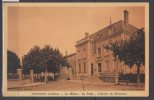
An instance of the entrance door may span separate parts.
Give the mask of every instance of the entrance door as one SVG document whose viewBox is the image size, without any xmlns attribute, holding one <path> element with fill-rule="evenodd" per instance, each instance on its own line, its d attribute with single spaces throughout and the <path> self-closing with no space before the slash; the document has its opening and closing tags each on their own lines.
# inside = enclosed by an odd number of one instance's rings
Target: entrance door
<svg viewBox="0 0 154 100">
<path fill-rule="evenodd" d="M 102 72 L 102 64 L 100 63 L 98 63 L 98 72 Z"/>
<path fill-rule="evenodd" d="M 91 64 L 91 75 L 93 76 L 94 75 L 94 71 L 93 64 Z"/>
</svg>

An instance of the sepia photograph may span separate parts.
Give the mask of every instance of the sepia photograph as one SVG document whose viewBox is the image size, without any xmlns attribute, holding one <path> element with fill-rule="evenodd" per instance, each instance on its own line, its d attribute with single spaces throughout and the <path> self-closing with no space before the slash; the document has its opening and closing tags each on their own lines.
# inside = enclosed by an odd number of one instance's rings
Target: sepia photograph
<svg viewBox="0 0 154 100">
<path fill-rule="evenodd" d="M 3 6 L 3 81 L 3 87 L 2 91 L 4 96 L 47 96 L 51 97 L 70 96 L 96 96 L 101 97 L 106 96 L 110 97 L 115 96 L 145 97 L 149 96 L 149 3 L 4 3 Z"/>
</svg>

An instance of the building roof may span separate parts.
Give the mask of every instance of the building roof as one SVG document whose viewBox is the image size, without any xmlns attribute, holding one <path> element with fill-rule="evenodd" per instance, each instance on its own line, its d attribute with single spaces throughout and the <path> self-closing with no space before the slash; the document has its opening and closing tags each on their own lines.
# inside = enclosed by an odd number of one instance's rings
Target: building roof
<svg viewBox="0 0 154 100">
<path fill-rule="evenodd" d="M 109 29 L 110 31 L 111 29 L 113 34 L 110 34 L 111 35 L 116 34 L 120 32 L 123 33 L 120 31 L 125 31 L 129 34 L 131 35 L 133 33 L 137 31 L 137 28 L 134 26 L 128 23 L 126 26 L 123 20 L 119 20 L 121 21 L 118 21 L 105 27 L 106 28 L 103 28 L 90 35 L 89 36 L 89 37 L 94 39 L 98 37 L 102 37 L 101 38 L 108 36 L 109 34 Z M 83 38 L 78 41 L 77 40 L 77 44 L 80 44 L 80 41 L 86 40 L 85 36 L 84 38 Z"/>
</svg>

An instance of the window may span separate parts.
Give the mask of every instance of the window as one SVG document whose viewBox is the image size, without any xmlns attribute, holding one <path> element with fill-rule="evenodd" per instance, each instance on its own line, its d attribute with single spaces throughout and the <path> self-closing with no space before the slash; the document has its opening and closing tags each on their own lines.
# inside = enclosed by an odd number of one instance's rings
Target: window
<svg viewBox="0 0 154 100">
<path fill-rule="evenodd" d="M 94 67 L 92 62 L 91 67 L 91 75 L 95 74 L 94 73 L 94 68 L 92 67 Z"/>
<path fill-rule="evenodd" d="M 79 64 L 79 72 L 81 72 L 81 64 Z"/>
<path fill-rule="evenodd" d="M 98 63 L 98 72 L 102 72 L 102 67 L 101 63 Z"/>
<path fill-rule="evenodd" d="M 92 48 L 91 46 L 92 50 L 92 54 L 94 54 L 95 53 L 94 48 L 94 42 L 92 42 Z"/>
<path fill-rule="evenodd" d="M 83 72 L 86 73 L 86 63 L 84 63 L 84 67 Z"/>
<path fill-rule="evenodd" d="M 109 45 L 103 45 L 106 47 L 103 49 L 105 54 L 109 54 L 110 53 L 110 49 L 109 48 L 108 49 Z"/>
<path fill-rule="evenodd" d="M 110 52 L 111 51 L 107 48 L 105 49 L 106 53 L 106 54 Z M 107 47 L 109 46 L 108 44 Z"/>
<path fill-rule="evenodd" d="M 96 54 L 97 48 L 96 49 L 96 44 L 95 39 L 92 43 L 92 49 L 94 54 Z"/>
<path fill-rule="evenodd" d="M 108 30 L 108 35 L 114 34 L 113 33 L 113 27 Z"/>
<path fill-rule="evenodd" d="M 86 50 L 87 49 L 83 48 L 82 56 L 85 60 L 86 56 Z"/>
<path fill-rule="evenodd" d="M 101 57 L 101 48 L 98 48 L 98 57 Z"/>
<path fill-rule="evenodd" d="M 106 49 L 106 53 L 109 53 L 111 51 L 108 49 Z"/>
</svg>

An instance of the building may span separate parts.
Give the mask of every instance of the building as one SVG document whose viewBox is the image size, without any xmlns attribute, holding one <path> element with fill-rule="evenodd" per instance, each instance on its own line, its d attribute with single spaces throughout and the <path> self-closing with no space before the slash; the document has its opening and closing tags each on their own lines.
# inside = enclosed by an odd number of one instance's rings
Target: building
<svg viewBox="0 0 154 100">
<path fill-rule="evenodd" d="M 118 77 L 118 73 L 130 73 L 131 71 L 131 70 L 128 66 L 117 60 L 113 57 L 112 53 L 109 49 L 105 49 L 104 46 L 107 46 L 111 42 L 119 41 L 127 39 L 135 32 L 138 30 L 136 27 L 130 24 L 129 23 L 129 13 L 126 9 L 124 12 L 124 20 L 116 21 L 118 22 L 111 24 L 110 22 L 110 25 L 90 35 L 88 34 L 90 33 L 85 33 L 85 37 L 82 39 L 76 42 L 76 64 L 75 73 L 76 77 L 79 77 L 83 75 L 86 77 L 99 77 L 106 81 L 116 81 L 117 77 Z"/>
<path fill-rule="evenodd" d="M 67 56 L 67 60 L 70 66 L 72 74 L 72 76 L 71 74 L 72 78 L 76 76 L 75 74 L 76 70 L 75 71 L 76 67 L 76 53 L 73 53 Z"/>
</svg>

